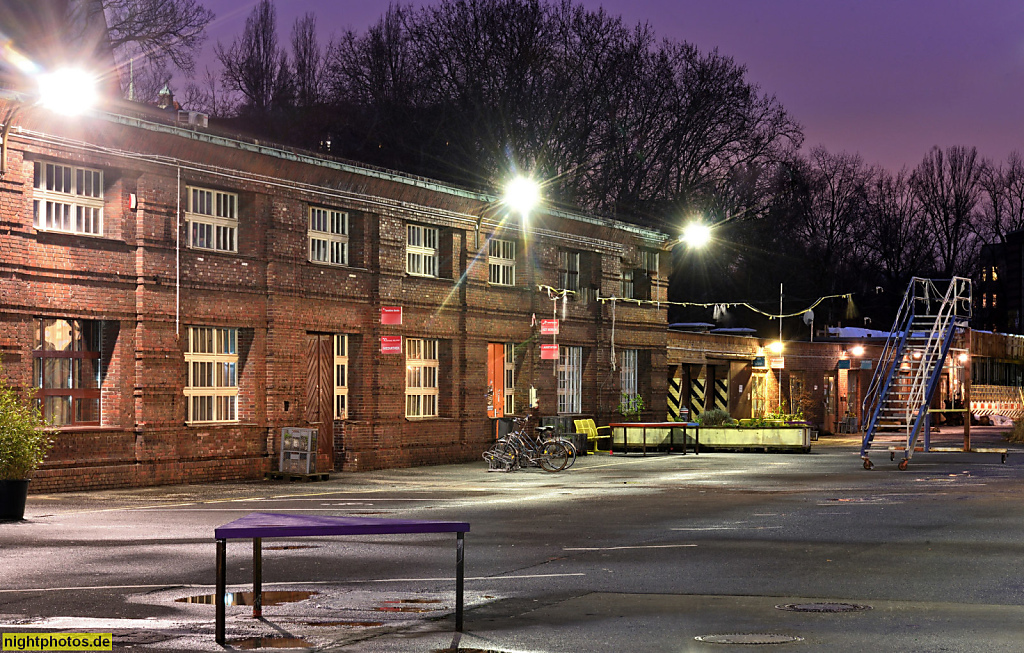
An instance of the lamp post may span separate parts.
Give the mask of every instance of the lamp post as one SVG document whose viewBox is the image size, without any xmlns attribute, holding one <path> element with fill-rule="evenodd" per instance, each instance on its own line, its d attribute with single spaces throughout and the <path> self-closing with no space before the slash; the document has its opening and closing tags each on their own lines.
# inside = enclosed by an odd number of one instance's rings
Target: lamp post
<svg viewBox="0 0 1024 653">
<path fill-rule="evenodd" d="M 523 236 L 524 256 L 528 253 L 528 225 L 530 212 L 541 203 L 541 193 L 540 184 L 532 178 L 523 176 L 516 176 L 507 183 L 502 201 L 513 211 L 519 213 L 521 222 L 520 227 Z M 529 407 L 533 409 L 538 407 L 536 388 L 531 384 L 529 395 Z M 529 273 L 529 281 L 531 288 L 535 280 L 533 276 L 534 266 L 527 266 Z M 531 310 L 533 307 L 535 293 L 531 293 Z M 554 374 L 557 375 L 557 358 L 554 362 Z"/>
<path fill-rule="evenodd" d="M 9 139 L 11 127 L 21 112 L 40 106 L 56 113 L 67 116 L 78 115 L 92 108 L 96 103 L 98 96 L 96 78 L 87 72 L 77 69 L 66 68 L 35 76 L 34 80 L 37 85 L 36 93 L 25 98 L 18 96 L 13 97 L 14 102 L 4 115 L 2 131 L 0 131 L 0 178 L 7 173 Z"/>
</svg>

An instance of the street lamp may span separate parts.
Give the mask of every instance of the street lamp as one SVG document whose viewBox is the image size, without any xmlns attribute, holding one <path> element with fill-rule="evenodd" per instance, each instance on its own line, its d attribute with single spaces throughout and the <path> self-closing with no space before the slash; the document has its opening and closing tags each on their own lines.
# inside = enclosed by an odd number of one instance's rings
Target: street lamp
<svg viewBox="0 0 1024 653">
<path fill-rule="evenodd" d="M 695 221 L 688 224 L 684 229 L 680 241 L 687 243 L 690 247 L 701 248 L 707 245 L 711 239 L 711 227 L 699 221 Z"/>
<path fill-rule="evenodd" d="M 528 214 L 539 204 L 541 199 L 540 186 L 535 180 L 527 177 L 517 176 L 507 184 L 505 190 L 504 201 L 508 206 L 521 215 L 524 229 L 525 229 Z"/>
<path fill-rule="evenodd" d="M 13 104 L 4 116 L 2 130 L 0 134 L 0 178 L 6 174 L 10 129 L 19 113 L 25 110 L 40 106 L 59 114 L 70 116 L 78 115 L 88 110 L 97 103 L 98 96 L 96 77 L 80 69 L 61 69 L 53 72 L 41 74 L 36 77 L 37 91 L 30 102 L 13 96 Z"/>
</svg>

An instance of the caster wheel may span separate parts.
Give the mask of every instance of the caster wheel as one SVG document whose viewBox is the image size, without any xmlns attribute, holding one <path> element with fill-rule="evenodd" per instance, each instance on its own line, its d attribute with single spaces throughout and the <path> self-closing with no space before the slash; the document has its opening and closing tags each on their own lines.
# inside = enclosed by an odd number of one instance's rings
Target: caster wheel
<svg viewBox="0 0 1024 653">
<path fill-rule="evenodd" d="M 890 452 L 890 461 L 894 461 L 895 454 L 893 453 L 895 452 Z"/>
<path fill-rule="evenodd" d="M 1005 463 L 1007 456 L 1006 454 L 1002 454 L 1001 457 L 1001 463 Z"/>
<path fill-rule="evenodd" d="M 902 459 L 898 465 L 898 469 L 902 471 L 907 469 L 908 463 L 909 463 L 908 459 Z"/>
<path fill-rule="evenodd" d="M 865 470 L 871 470 L 873 467 L 873 463 L 868 459 L 864 459 L 863 465 Z"/>
</svg>

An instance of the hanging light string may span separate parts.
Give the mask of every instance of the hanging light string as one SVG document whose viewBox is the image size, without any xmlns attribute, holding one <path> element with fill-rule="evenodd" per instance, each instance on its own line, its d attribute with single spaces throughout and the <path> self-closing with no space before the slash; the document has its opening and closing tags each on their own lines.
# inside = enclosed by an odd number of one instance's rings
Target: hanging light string
<svg viewBox="0 0 1024 653">
<path fill-rule="evenodd" d="M 605 302 L 621 302 L 634 303 L 638 305 L 663 305 L 710 308 L 721 310 L 739 306 L 744 307 L 772 319 L 781 319 L 800 316 L 816 307 L 826 300 L 840 298 L 852 300 L 852 293 L 845 293 L 820 297 L 808 307 L 789 314 L 775 314 L 760 309 L 747 302 L 710 302 L 706 303 L 696 302 L 685 302 L 642 300 L 630 298 L 616 297 L 598 297 L 596 301 Z M 547 287 L 538 287 L 542 289 Z"/>
</svg>

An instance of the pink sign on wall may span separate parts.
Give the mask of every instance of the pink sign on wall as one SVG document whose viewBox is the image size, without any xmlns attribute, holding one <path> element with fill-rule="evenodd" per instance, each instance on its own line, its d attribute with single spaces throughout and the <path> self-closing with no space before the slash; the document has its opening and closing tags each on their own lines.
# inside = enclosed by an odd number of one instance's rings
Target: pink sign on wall
<svg viewBox="0 0 1024 653">
<path fill-rule="evenodd" d="M 559 332 L 559 320 L 555 319 L 541 319 L 541 335 L 557 335 Z"/>
<path fill-rule="evenodd" d="M 402 336 L 381 336 L 381 354 L 402 354 Z"/>
<path fill-rule="evenodd" d="M 541 360 L 557 360 L 559 356 L 559 346 L 556 344 L 541 344 Z"/>
<path fill-rule="evenodd" d="M 381 325 L 402 325 L 402 306 L 381 306 Z"/>
</svg>

